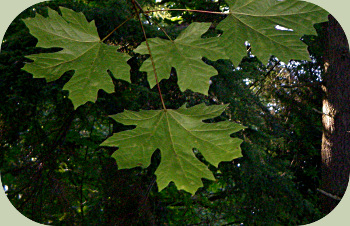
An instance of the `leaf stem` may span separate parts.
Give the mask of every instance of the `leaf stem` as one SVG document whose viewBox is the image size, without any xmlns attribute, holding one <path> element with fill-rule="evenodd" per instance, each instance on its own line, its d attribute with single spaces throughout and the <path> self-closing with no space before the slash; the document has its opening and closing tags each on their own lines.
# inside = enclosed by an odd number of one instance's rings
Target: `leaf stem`
<svg viewBox="0 0 350 226">
<path fill-rule="evenodd" d="M 137 5 L 136 0 L 132 0 L 132 2 L 134 5 L 135 10 L 141 27 L 143 32 L 144 38 L 145 36 L 145 41 L 149 54 L 150 54 L 150 58 L 152 65 L 154 73 L 157 86 L 161 101 L 164 111 L 167 111 L 162 95 L 159 83 L 157 74 L 153 57 L 151 51 L 146 34 L 144 27 L 141 20 L 139 11 L 136 9 L 140 7 L 138 6 Z"/>
<path fill-rule="evenodd" d="M 133 15 L 129 17 L 123 22 L 119 25 L 111 32 L 105 37 L 100 41 L 103 42 L 109 37 L 118 29 L 131 19 L 135 16 Z"/>
</svg>

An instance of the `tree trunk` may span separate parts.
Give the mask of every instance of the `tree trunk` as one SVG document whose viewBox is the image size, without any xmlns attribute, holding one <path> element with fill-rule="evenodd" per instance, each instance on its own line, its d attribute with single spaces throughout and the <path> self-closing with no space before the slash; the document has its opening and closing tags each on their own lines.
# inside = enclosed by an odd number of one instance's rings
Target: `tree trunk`
<svg viewBox="0 0 350 226">
<path fill-rule="evenodd" d="M 338 204 L 340 199 L 344 194 L 347 188 L 350 171 L 350 64 L 349 45 L 345 34 L 339 23 L 330 14 L 327 32 L 328 39 L 325 44 L 326 51 L 325 56 L 325 62 L 326 72 L 323 81 L 323 89 L 325 93 L 323 101 L 323 114 L 322 118 L 323 128 L 322 146 L 321 155 L 322 160 L 321 199 L 321 207 L 323 212 L 327 214 L 333 210 Z"/>
</svg>

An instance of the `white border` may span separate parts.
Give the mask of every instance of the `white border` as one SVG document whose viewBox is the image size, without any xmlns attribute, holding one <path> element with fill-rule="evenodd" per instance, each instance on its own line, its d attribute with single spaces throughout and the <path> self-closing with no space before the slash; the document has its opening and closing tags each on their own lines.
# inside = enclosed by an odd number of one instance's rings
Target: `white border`
<svg viewBox="0 0 350 226">
<path fill-rule="evenodd" d="M 41 0 L 1 0 L 0 7 L 0 39 L 1 41 L 8 27 L 15 17 L 27 8 L 37 3 L 42 2 Z M 350 2 L 347 0 L 308 0 L 308 1 L 318 5 L 332 14 L 339 22 L 342 26 L 346 34 L 350 34 L 350 17 L 349 8 Z M 0 223 L 3 225 L 9 225 L 13 226 L 20 225 L 33 226 L 42 225 L 32 221 L 25 217 L 16 210 L 9 201 L 1 188 L 0 189 Z M 350 205 L 350 194 L 347 192 L 338 206 L 330 214 L 318 221 L 308 225 L 315 226 L 328 226 L 330 225 L 345 226 L 349 225 L 348 212 Z"/>
</svg>

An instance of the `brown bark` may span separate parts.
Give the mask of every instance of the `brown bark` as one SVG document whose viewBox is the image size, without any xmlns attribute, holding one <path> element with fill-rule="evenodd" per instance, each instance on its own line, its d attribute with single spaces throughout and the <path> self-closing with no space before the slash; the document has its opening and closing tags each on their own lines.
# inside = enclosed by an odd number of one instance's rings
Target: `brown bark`
<svg viewBox="0 0 350 226">
<path fill-rule="evenodd" d="M 327 32 L 328 39 L 325 44 L 326 51 L 325 58 L 326 73 L 323 79 L 323 89 L 325 93 L 323 101 L 323 117 L 322 115 L 323 131 L 321 156 L 322 160 L 322 172 L 321 189 L 327 193 L 321 193 L 321 207 L 323 212 L 327 214 L 333 210 L 337 205 L 339 201 L 329 195 L 323 195 L 328 193 L 334 196 L 342 197 L 347 189 L 350 171 L 350 64 L 349 45 L 345 34 L 339 23 L 330 14 Z"/>
</svg>

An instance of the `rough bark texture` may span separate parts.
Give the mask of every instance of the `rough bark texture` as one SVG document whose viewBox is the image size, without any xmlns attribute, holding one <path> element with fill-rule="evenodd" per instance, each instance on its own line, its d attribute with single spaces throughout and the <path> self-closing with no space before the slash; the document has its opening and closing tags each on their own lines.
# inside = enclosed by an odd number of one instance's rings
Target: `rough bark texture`
<svg viewBox="0 0 350 226">
<path fill-rule="evenodd" d="M 325 46 L 326 50 L 325 59 L 326 73 L 323 79 L 323 89 L 325 92 L 325 96 L 323 100 L 323 114 L 322 119 L 323 127 L 322 148 L 321 152 L 322 162 L 322 174 L 321 189 L 326 192 L 339 197 L 343 196 L 347 188 L 349 179 L 350 169 L 350 64 L 349 45 L 345 33 L 337 21 L 331 16 L 329 16 L 328 35 L 328 39 Z M 326 215 L 333 210 L 337 205 L 339 201 L 329 195 L 321 194 L 321 208 Z"/>
</svg>

